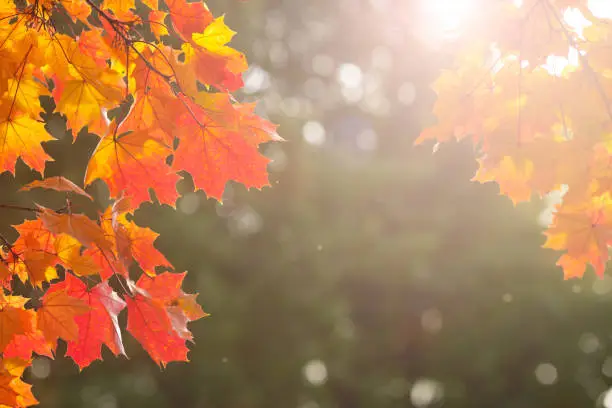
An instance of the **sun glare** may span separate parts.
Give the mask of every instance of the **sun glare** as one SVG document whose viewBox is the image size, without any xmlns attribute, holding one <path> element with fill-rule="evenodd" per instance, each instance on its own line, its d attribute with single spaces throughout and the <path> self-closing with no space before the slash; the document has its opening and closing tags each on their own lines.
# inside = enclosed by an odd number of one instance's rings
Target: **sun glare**
<svg viewBox="0 0 612 408">
<path fill-rule="evenodd" d="M 462 28 L 470 17 L 476 10 L 475 0 L 424 0 L 422 3 L 426 23 L 429 29 L 442 39 L 451 39 L 455 38 L 459 35 Z"/>
<path fill-rule="evenodd" d="M 608 0 L 588 0 L 588 6 L 589 10 L 597 17 L 602 18 L 612 19 L 612 1 Z"/>
</svg>

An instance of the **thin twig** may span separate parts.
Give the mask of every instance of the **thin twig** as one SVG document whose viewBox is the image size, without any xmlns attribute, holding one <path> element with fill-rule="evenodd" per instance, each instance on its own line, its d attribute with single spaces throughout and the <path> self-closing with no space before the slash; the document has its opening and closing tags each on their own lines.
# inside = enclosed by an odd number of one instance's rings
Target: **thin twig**
<svg viewBox="0 0 612 408">
<path fill-rule="evenodd" d="M 119 21 L 113 18 L 101 9 L 90 0 L 85 0 L 87 4 L 97 11 L 99 15 L 107 21 L 121 38 L 127 46 L 128 46 L 141 58 L 148 68 L 156 73 L 165 79 L 170 82 L 171 76 L 165 74 L 160 71 L 149 61 L 145 58 L 142 54 L 133 44 L 133 42 L 122 30 L 117 28 L 117 25 L 121 25 L 123 29 L 123 26 L 127 23 Z"/>
<path fill-rule="evenodd" d="M 42 210 L 38 208 L 29 207 L 16 205 L 8 204 L 0 204 L 0 208 L 16 210 L 27 211 L 39 213 L 43 211 Z"/>
</svg>

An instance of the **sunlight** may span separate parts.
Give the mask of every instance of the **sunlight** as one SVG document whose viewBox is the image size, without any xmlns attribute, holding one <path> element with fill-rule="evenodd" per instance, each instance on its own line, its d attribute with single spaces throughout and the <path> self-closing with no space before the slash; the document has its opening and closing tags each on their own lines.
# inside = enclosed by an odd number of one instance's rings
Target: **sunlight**
<svg viewBox="0 0 612 408">
<path fill-rule="evenodd" d="M 582 13 L 579 9 L 575 8 L 567 8 L 562 16 L 564 20 L 571 29 L 577 33 L 579 37 L 583 38 L 583 33 L 584 29 L 592 25 L 592 24 Z"/>
<path fill-rule="evenodd" d="M 598 18 L 603 18 L 612 19 L 612 2 L 609 0 L 588 0 L 588 6 L 589 10 Z"/>
<path fill-rule="evenodd" d="M 548 56 L 545 64 L 541 65 L 543 68 L 547 70 L 550 75 L 557 76 L 562 76 L 568 67 L 573 68 L 577 68 L 580 64 L 580 58 L 578 50 L 570 46 L 569 51 L 567 56 L 558 56 L 552 55 Z"/>
<path fill-rule="evenodd" d="M 424 12 L 428 26 L 434 31 L 446 39 L 452 39 L 456 38 L 469 17 L 476 11 L 476 7 L 475 0 L 428 0 L 423 2 Z"/>
</svg>

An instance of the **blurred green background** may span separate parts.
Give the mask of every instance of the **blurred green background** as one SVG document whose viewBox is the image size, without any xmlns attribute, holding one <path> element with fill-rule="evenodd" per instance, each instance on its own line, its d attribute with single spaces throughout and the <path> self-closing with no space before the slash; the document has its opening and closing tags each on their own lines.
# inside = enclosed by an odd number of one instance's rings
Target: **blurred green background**
<svg viewBox="0 0 612 408">
<path fill-rule="evenodd" d="M 188 364 L 172 364 L 162 372 L 127 333 L 125 339 L 129 360 L 107 356 L 80 373 L 70 359 L 37 359 L 27 375 L 43 407 L 326 408 L 457 407 L 612 407 L 612 356 L 607 356 L 611 338 L 612 286 L 611 278 L 563 281 L 552 251 L 541 249 L 544 201 L 513 207 L 508 199 L 497 196 L 496 186 L 470 183 L 476 167 L 470 145 L 444 144 L 432 155 L 432 145 L 415 148 L 411 145 L 422 128 L 433 120 L 430 113 L 435 97 L 429 86 L 448 61 L 443 48 L 429 29 L 417 1 L 383 0 L 219 0 L 207 2 L 216 15 L 227 13 L 227 23 L 238 33 L 232 45 L 246 53 L 251 65 L 241 100 L 260 100 L 260 113 L 280 124 L 279 132 L 288 142 L 264 147 L 264 153 L 274 160 L 270 167 L 273 188 L 249 192 L 230 184 L 222 206 L 198 193 L 183 194 L 175 209 L 149 204 L 137 213 L 137 221 L 162 233 L 157 245 L 178 270 L 189 270 L 186 292 L 199 292 L 202 306 L 212 316 L 190 325 L 196 338 Z M 58 162 L 50 165 L 48 175 L 61 174 L 79 181 L 96 138 L 84 134 L 74 146 L 67 136 L 47 146 Z M 16 194 L 17 182 L 5 174 L 0 179 L 4 203 L 26 203 L 31 199 L 50 204 L 38 193 Z M 2 213 L 3 232 L 21 221 L 24 214 Z M 16 181 L 29 181 L 34 176 L 21 166 Z M 49 119 L 56 135 L 63 132 L 59 118 Z"/>
</svg>

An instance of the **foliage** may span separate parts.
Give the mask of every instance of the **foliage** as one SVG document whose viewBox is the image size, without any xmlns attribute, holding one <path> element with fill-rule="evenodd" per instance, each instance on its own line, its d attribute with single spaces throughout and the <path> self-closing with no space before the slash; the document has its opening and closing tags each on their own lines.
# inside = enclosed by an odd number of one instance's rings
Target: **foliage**
<svg viewBox="0 0 612 408">
<path fill-rule="evenodd" d="M 455 58 L 453 68 L 442 73 L 434 87 L 439 96 L 434 109 L 439 123 L 423 131 L 417 143 L 432 139 L 439 142 L 470 137 L 475 145 L 479 167 L 474 179 L 482 183 L 496 181 L 501 194 L 509 196 L 514 203 L 529 200 L 532 194 L 544 195 L 553 192 L 566 191 L 546 234 L 545 247 L 565 252 L 556 263 L 563 268 L 566 278 L 581 277 L 590 263 L 598 275 L 603 275 L 612 238 L 612 143 L 612 113 L 609 96 L 612 91 L 609 50 L 612 38 L 610 21 L 593 13 L 586 0 L 527 0 L 520 2 L 483 2 L 482 12 L 466 32 Z"/>
<path fill-rule="evenodd" d="M 37 216 L 15 226 L 19 238 L 12 242 L 2 236 L 0 272 L 3 288 L 0 297 L 1 406 L 29 406 L 36 403 L 29 386 L 20 379 L 23 369 L 30 365 L 33 353 L 54 357 L 59 338 L 67 343 L 66 354 L 82 369 L 101 357 L 101 349 L 104 344 L 116 355 L 125 355 L 118 315 L 127 308 L 127 329 L 142 345 L 154 361 L 163 367 L 170 361 L 187 361 L 187 341 L 194 341 L 186 324 L 205 316 L 195 297 L 180 290 L 185 273 L 178 273 L 154 245 L 158 234 L 133 222 L 134 211 L 143 203 L 154 201 L 174 207 L 178 195 L 176 184 L 189 173 L 194 189 L 201 189 L 210 197 L 221 199 L 225 184 L 231 180 L 256 189 L 267 185 L 267 159 L 258 152 L 259 144 L 278 139 L 274 125 L 254 114 L 254 104 L 238 104 L 230 93 L 242 87 L 241 75 L 247 66 L 244 56 L 227 45 L 235 33 L 225 25 L 223 16 L 214 18 L 204 2 L 143 0 L 15 0 L 0 3 L 0 172 L 15 172 L 18 159 L 40 174 L 51 159 L 44 147 L 54 139 L 49 130 L 51 118 L 62 115 L 74 141 L 89 133 L 99 135 L 100 141 L 89 159 L 84 182 L 86 188 L 99 179 L 107 184 L 113 202 L 92 219 L 76 205 L 77 199 L 92 200 L 90 193 L 64 177 L 51 177 L 23 186 L 23 190 L 39 188 L 64 192 L 67 198 L 62 208 L 49 208 L 35 203 L 28 207 L 0 204 L 3 209 L 22 210 Z"/>
</svg>

